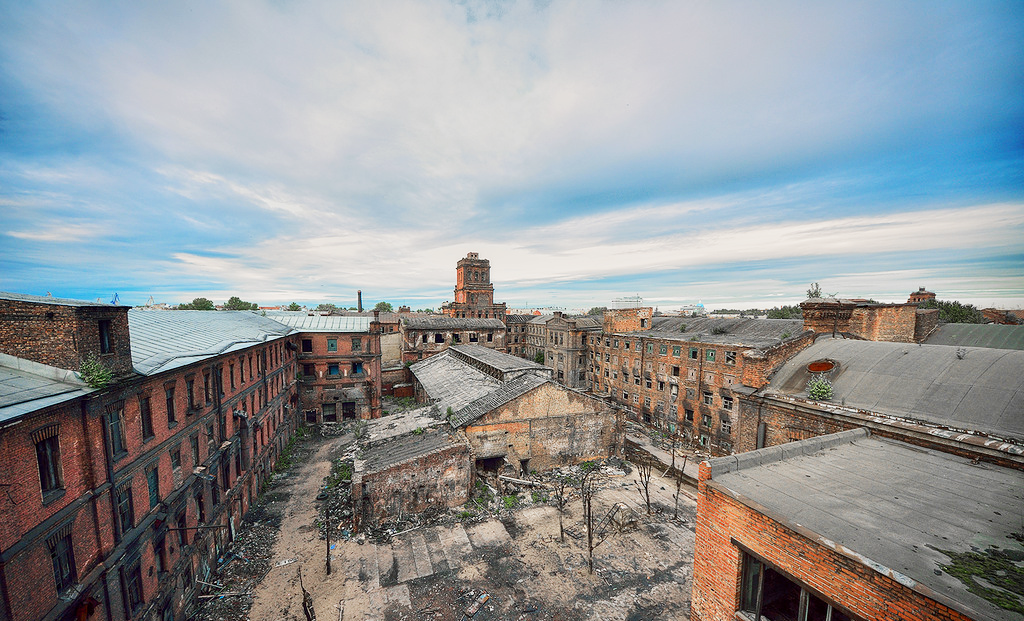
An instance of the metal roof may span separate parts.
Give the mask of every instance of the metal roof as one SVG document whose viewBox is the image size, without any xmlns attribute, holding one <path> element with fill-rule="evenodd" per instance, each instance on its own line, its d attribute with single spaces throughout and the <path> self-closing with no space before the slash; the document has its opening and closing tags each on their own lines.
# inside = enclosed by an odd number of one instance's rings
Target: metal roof
<svg viewBox="0 0 1024 621">
<path fill-rule="evenodd" d="M 876 571 L 891 570 L 901 575 L 896 578 L 913 588 L 919 584 L 956 603 L 974 619 L 1008 619 L 1007 611 L 968 591 L 965 584 L 942 568 L 953 560 L 941 551 L 968 553 L 997 549 L 1017 558 L 1024 556 L 1024 547 L 1013 535 L 1019 536 L 1024 505 L 1024 472 L 992 465 L 972 463 L 970 459 L 876 437 L 865 437 L 813 451 L 804 451 L 799 445 L 830 438 L 826 436 L 711 461 L 712 469 L 729 460 L 760 464 L 712 475 L 712 481 L 739 495 L 738 501 L 792 528 L 807 529 L 818 535 L 817 543 L 834 549 L 845 548 L 847 554 Z"/>
<path fill-rule="evenodd" d="M 58 298 L 50 296 L 41 296 L 4 292 L 0 292 L 0 299 L 22 302 L 79 307 L 106 307 L 110 308 L 127 307 L 124 305 L 115 305 L 107 303 L 85 301 L 81 300 Z"/>
<path fill-rule="evenodd" d="M 80 397 L 94 391 L 80 379 L 74 372 L 18 358 L 5 354 L 0 354 L 0 424 L 35 411 Z"/>
<path fill-rule="evenodd" d="M 357 471 L 364 473 L 373 473 L 396 465 L 409 460 L 421 457 L 437 451 L 464 444 L 451 436 L 449 430 L 442 428 L 425 429 L 421 434 L 411 433 L 392 437 L 366 449 L 363 458 L 357 462 Z"/>
<path fill-rule="evenodd" d="M 410 369 L 430 398 L 437 401 L 442 412 L 446 412 L 448 407 L 456 411 L 498 389 L 501 383 L 498 379 L 450 355 L 447 351 L 411 365 Z"/>
<path fill-rule="evenodd" d="M 1024 438 L 1024 351 L 986 348 L 965 348 L 941 345 L 923 345 L 839 339 L 821 336 L 814 344 L 795 355 L 775 375 L 765 392 L 807 398 L 806 385 L 811 376 L 806 367 L 811 361 L 832 360 L 838 365 L 828 376 L 833 385 L 832 403 L 957 429 L 971 430 L 1007 439 Z"/>
<path fill-rule="evenodd" d="M 454 412 L 449 422 L 454 427 L 459 427 L 469 424 L 485 414 L 542 385 L 551 381 L 549 378 L 531 374 L 524 374 L 501 384 L 497 389 Z"/>
<path fill-rule="evenodd" d="M 1024 325 L 976 324 L 952 323 L 941 324 L 924 342 L 928 344 L 943 345 L 952 345 L 968 347 L 982 347 L 1006 349 L 1024 350 Z"/>
<path fill-rule="evenodd" d="M 462 344 L 449 347 L 447 351 L 454 351 L 458 355 L 464 356 L 486 365 L 502 375 L 512 372 L 526 370 L 535 370 L 550 373 L 550 368 L 527 359 L 500 352 L 477 344 Z"/>
<path fill-rule="evenodd" d="M 298 311 L 271 311 L 266 313 L 266 317 L 284 325 L 294 328 L 298 331 L 307 332 L 365 333 L 369 332 L 372 317 L 363 315 L 321 315 Z"/>
<path fill-rule="evenodd" d="M 274 320 L 249 311 L 189 311 L 185 310 L 163 311 L 132 309 L 128 312 L 133 367 L 138 374 L 150 375 L 191 364 L 222 354 L 246 348 L 291 334 L 293 329 Z"/>
<path fill-rule="evenodd" d="M 458 318 L 443 316 L 425 316 L 421 317 L 403 317 L 401 321 L 408 329 L 438 329 L 442 330 L 461 329 L 490 329 L 505 330 L 505 325 L 500 319 L 492 318 Z"/>
</svg>

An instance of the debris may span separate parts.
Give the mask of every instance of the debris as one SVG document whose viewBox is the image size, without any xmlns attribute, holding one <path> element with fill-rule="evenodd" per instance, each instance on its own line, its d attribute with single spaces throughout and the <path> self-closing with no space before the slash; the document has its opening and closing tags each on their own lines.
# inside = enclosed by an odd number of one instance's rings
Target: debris
<svg viewBox="0 0 1024 621">
<path fill-rule="evenodd" d="M 277 562 L 274 566 L 275 568 L 287 565 L 293 563 L 297 561 L 298 560 L 294 558 L 290 558 Z"/>
<path fill-rule="evenodd" d="M 465 610 L 465 616 L 473 617 L 480 609 L 483 604 L 487 602 L 490 598 L 489 594 L 483 593 Z"/>
</svg>

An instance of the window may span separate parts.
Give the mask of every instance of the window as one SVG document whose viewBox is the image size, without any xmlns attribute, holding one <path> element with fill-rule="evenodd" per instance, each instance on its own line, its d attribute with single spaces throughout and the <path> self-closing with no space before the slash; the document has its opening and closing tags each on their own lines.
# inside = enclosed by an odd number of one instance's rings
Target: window
<svg viewBox="0 0 1024 621">
<path fill-rule="evenodd" d="M 141 607 L 143 600 L 141 582 L 141 575 L 140 564 L 138 560 L 124 569 L 125 599 L 125 604 L 129 617 L 133 615 L 137 609 Z"/>
<path fill-rule="evenodd" d="M 478 335 L 474 332 L 470 332 L 469 335 L 469 342 L 473 343 L 474 342 L 478 342 L 479 340 Z"/>
<path fill-rule="evenodd" d="M 41 487 L 45 499 L 48 494 L 63 488 L 62 474 L 59 443 L 59 425 L 53 424 L 39 430 L 32 434 L 32 438 L 35 442 L 36 451 Z"/>
<path fill-rule="evenodd" d="M 115 497 L 117 508 L 117 517 L 122 535 L 134 527 L 134 515 L 132 489 L 132 479 L 130 478 L 117 485 Z"/>
<path fill-rule="evenodd" d="M 198 434 L 195 434 L 189 437 L 190 442 L 190 446 L 192 457 L 192 463 L 193 467 L 200 465 L 199 445 L 199 441 Z"/>
<path fill-rule="evenodd" d="M 708 436 L 704 434 L 700 434 L 699 439 L 700 446 L 707 447 L 709 443 L 709 438 Z"/>
<path fill-rule="evenodd" d="M 493 333 L 489 332 L 487 335 L 487 342 L 493 342 Z"/>
<path fill-rule="evenodd" d="M 360 375 L 364 373 L 363 362 L 354 362 L 352 365 L 352 371 L 353 375 Z"/>
<path fill-rule="evenodd" d="M 56 533 L 46 540 L 50 552 L 56 589 L 58 593 L 62 593 L 72 586 L 76 579 L 76 573 L 71 532 L 72 523 L 68 522 Z"/>
<path fill-rule="evenodd" d="M 646 328 L 647 326 L 647 319 L 645 318 L 641 318 L 640 321 L 640 327 L 642 328 Z"/>
<path fill-rule="evenodd" d="M 722 433 L 727 435 L 731 434 L 731 421 L 727 417 L 723 417 L 721 421 L 721 427 Z"/>
<path fill-rule="evenodd" d="M 337 376 L 340 374 L 339 369 L 339 364 L 328 364 L 328 376 Z"/>
<path fill-rule="evenodd" d="M 619 341 L 620 340 L 616 339 L 612 342 L 614 342 L 614 347 L 617 348 L 619 347 Z M 628 340 L 626 343 L 626 347 L 628 350 L 629 345 Z"/>
<path fill-rule="evenodd" d="M 680 357 L 681 353 L 681 346 L 673 346 L 672 351 L 672 356 L 676 357 Z"/>
<path fill-rule="evenodd" d="M 176 521 L 179 545 L 179 546 L 183 547 L 188 545 L 188 536 L 186 516 L 186 512 L 183 510 L 176 515 Z"/>
<path fill-rule="evenodd" d="M 694 347 L 690 347 L 692 348 L 689 348 L 689 358 L 694 360 L 698 359 L 699 355 L 699 349 Z"/>
<path fill-rule="evenodd" d="M 176 471 L 181 469 L 181 454 L 180 447 L 173 449 L 170 453 L 170 458 L 172 469 Z"/>
<path fill-rule="evenodd" d="M 722 399 L 723 403 L 722 407 L 727 410 L 733 410 L 733 397 L 724 395 Z"/>
<path fill-rule="evenodd" d="M 685 421 L 692 423 L 694 420 L 694 411 L 691 409 L 686 409 L 684 410 L 685 414 Z"/>
<path fill-rule="evenodd" d="M 702 414 L 702 426 L 710 428 L 712 423 L 712 419 L 710 415 L 706 414 Z"/>
<path fill-rule="evenodd" d="M 622 392 L 622 397 L 623 401 L 628 401 L 629 397 L 629 393 L 625 391 Z"/>
<path fill-rule="evenodd" d="M 453 333 L 453 342 L 456 343 L 461 343 L 461 333 L 457 332 Z"/>
<path fill-rule="evenodd" d="M 742 560 L 743 565 L 741 586 L 741 610 L 756 618 L 783 619 L 793 619 L 797 621 L 809 621 L 828 618 L 832 621 L 852 621 L 850 616 L 791 580 L 765 563 L 744 552 Z"/>
<path fill-rule="evenodd" d="M 175 404 L 175 385 L 170 385 L 169 387 L 165 387 L 165 403 L 167 419 L 169 427 L 176 423 Z"/>
<path fill-rule="evenodd" d="M 736 365 L 736 351 L 725 351 L 725 364 Z"/>
<path fill-rule="evenodd" d="M 434 338 L 434 343 L 444 343 L 445 341 L 444 335 L 441 333 L 435 333 Z M 470 337 L 470 341 L 475 341 L 475 335 L 471 333 Z"/>
<path fill-rule="evenodd" d="M 150 509 L 158 505 L 160 501 L 159 492 L 159 475 L 158 466 L 156 464 L 146 471 L 147 482 L 148 488 Z"/>
<path fill-rule="evenodd" d="M 707 349 L 706 352 L 706 361 L 709 362 L 714 362 L 715 360 L 715 350 L 713 349 Z"/>
<path fill-rule="evenodd" d="M 664 355 L 667 354 L 667 344 L 660 344 L 659 347 L 659 351 L 660 355 Z"/>
<path fill-rule="evenodd" d="M 233 391 L 235 388 L 235 368 L 233 363 L 229 364 L 229 369 L 230 387 Z"/>
<path fill-rule="evenodd" d="M 108 354 L 112 352 L 111 327 L 111 320 L 98 320 L 100 354 Z"/>
<path fill-rule="evenodd" d="M 313 350 L 312 339 L 302 339 L 301 348 L 302 353 L 311 353 Z M 251 364 L 251 358 L 250 361 Z"/>
<path fill-rule="evenodd" d="M 630 350 L 631 346 L 631 342 L 627 340 L 628 341 L 624 341 L 624 349 L 626 350 Z"/>
<path fill-rule="evenodd" d="M 206 521 L 205 508 L 205 502 L 203 492 L 200 490 L 195 493 L 194 497 L 194 501 L 196 505 L 196 511 L 198 523 L 201 524 Z"/>
<path fill-rule="evenodd" d="M 204 373 L 203 379 L 204 401 L 207 405 L 208 404 L 212 403 L 211 382 L 211 378 L 209 373 Z"/>
<path fill-rule="evenodd" d="M 196 409 L 195 403 L 194 392 L 194 379 L 186 379 L 186 385 L 187 407 L 190 412 Z"/>
<path fill-rule="evenodd" d="M 154 539 L 153 546 L 153 553 L 156 571 L 159 576 L 163 575 L 168 569 L 165 541 L 163 535 L 158 538 Z"/>
<path fill-rule="evenodd" d="M 680 374 L 680 367 L 676 366 L 672 366 L 672 375 L 677 378 Z"/>
<path fill-rule="evenodd" d="M 646 348 L 647 352 L 647 353 L 652 354 L 654 353 L 654 344 L 652 343 L 648 343 Z"/>
<path fill-rule="evenodd" d="M 126 452 L 125 438 L 123 426 L 123 410 L 120 406 L 108 412 L 108 426 L 111 444 L 111 451 L 115 456 Z"/>
<path fill-rule="evenodd" d="M 244 385 L 245 381 L 245 358 L 240 356 L 239 361 L 239 369 L 240 383 Z"/>
<path fill-rule="evenodd" d="M 143 440 L 149 440 L 154 436 L 154 432 L 152 422 L 150 399 L 147 395 L 139 398 L 140 418 Z"/>
<path fill-rule="evenodd" d="M 361 338 L 355 337 L 357 338 L 352 338 L 351 344 L 351 348 L 353 352 L 358 352 L 362 350 L 362 343 Z M 442 340 L 436 342 L 444 342 L 442 338 Z"/>
<path fill-rule="evenodd" d="M 703 403 L 706 405 L 713 405 L 713 393 L 709 391 L 703 391 Z"/>
<path fill-rule="evenodd" d="M 309 377 L 315 376 L 315 368 L 313 364 L 303 364 L 303 375 Z"/>
</svg>

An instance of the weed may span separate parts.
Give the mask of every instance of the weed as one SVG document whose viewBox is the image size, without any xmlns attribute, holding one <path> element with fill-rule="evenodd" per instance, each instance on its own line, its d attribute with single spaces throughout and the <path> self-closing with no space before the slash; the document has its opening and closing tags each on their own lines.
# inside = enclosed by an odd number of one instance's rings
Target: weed
<svg viewBox="0 0 1024 621">
<path fill-rule="evenodd" d="M 807 390 L 808 394 L 812 399 L 819 400 L 830 400 L 833 396 L 833 387 L 831 382 L 823 374 L 818 374 L 813 376 L 807 385 Z"/>
<path fill-rule="evenodd" d="M 105 387 L 113 381 L 113 372 L 109 369 L 94 355 L 90 355 L 82 361 L 79 375 L 90 387 L 100 389 Z"/>
</svg>

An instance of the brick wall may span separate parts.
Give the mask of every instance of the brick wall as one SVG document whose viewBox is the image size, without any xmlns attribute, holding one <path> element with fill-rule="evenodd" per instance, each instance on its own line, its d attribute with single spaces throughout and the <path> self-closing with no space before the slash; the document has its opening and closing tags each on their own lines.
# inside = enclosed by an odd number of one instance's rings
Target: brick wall
<svg viewBox="0 0 1024 621">
<path fill-rule="evenodd" d="M 650 329 L 653 315 L 653 307 L 621 309 L 612 309 L 604 311 L 603 324 L 603 332 L 608 334 L 615 333 L 633 332 Z"/>
<path fill-rule="evenodd" d="M 918 309 L 916 312 L 916 322 L 914 336 L 914 341 L 920 343 L 927 339 L 938 326 L 940 309 Z"/>
<path fill-rule="evenodd" d="M 799 351 L 813 344 L 816 334 L 811 331 L 806 331 L 797 337 L 783 342 L 773 347 L 763 350 L 750 349 L 742 352 L 742 385 L 760 389 L 767 385 L 773 372 Z"/>
<path fill-rule="evenodd" d="M 0 299 L 0 352 L 56 367 L 79 371 L 82 359 L 94 354 L 117 375 L 129 374 L 132 369 L 127 315 L 128 307 L 118 306 L 74 306 Z M 100 320 L 110 321 L 110 353 L 100 354 Z"/>
<path fill-rule="evenodd" d="M 895 342 L 915 342 L 915 335 L 920 332 L 917 327 L 918 311 L 915 304 L 872 304 L 847 301 L 808 301 L 801 303 L 805 329 L 820 333 L 831 333 L 833 330 L 867 340 Z"/>
<path fill-rule="evenodd" d="M 865 619 L 905 619 L 945 621 L 966 620 L 965 616 L 922 595 L 846 556 L 840 554 L 743 504 L 714 486 L 710 480 L 710 465 L 705 461 L 700 467 L 691 614 L 694 621 L 736 621 L 735 612 L 739 606 L 742 554 L 732 539 L 836 604 Z"/>
<path fill-rule="evenodd" d="M 415 458 L 407 460 L 376 472 L 358 474 L 353 481 L 353 504 L 361 506 L 360 513 L 363 523 L 385 519 L 404 513 L 421 512 L 430 508 L 450 508 L 459 506 L 468 502 L 472 480 L 472 471 L 469 447 L 463 442 Z"/>
<path fill-rule="evenodd" d="M 518 468 L 520 460 L 529 460 L 529 469 L 543 471 L 554 467 L 617 454 L 621 447 L 620 431 L 617 427 L 614 412 L 601 400 L 563 388 L 553 383 L 547 383 L 486 414 L 465 429 L 476 458 L 504 456 L 509 463 Z"/>
</svg>

